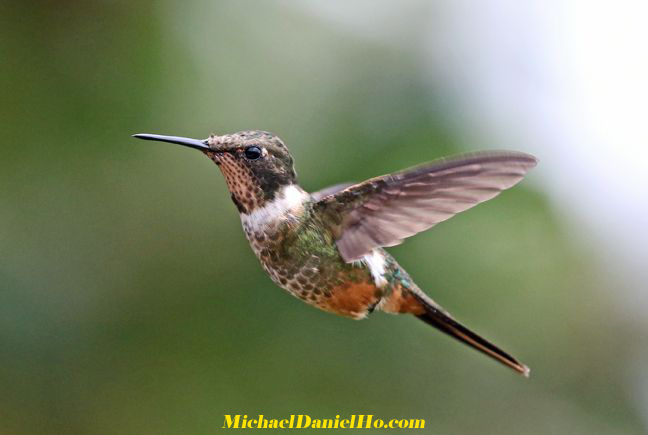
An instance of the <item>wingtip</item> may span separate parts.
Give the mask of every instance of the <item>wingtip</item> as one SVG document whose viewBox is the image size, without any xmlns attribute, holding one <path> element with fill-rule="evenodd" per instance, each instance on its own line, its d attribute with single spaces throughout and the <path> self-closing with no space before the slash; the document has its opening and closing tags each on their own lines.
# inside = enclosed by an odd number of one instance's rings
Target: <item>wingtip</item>
<svg viewBox="0 0 648 435">
<path fill-rule="evenodd" d="M 530 154 L 524 153 L 524 154 L 531 162 L 531 167 L 535 167 L 539 162 L 539 159 L 535 156 Z"/>
<path fill-rule="evenodd" d="M 532 168 L 534 167 L 538 164 L 539 160 L 537 157 L 531 154 L 525 152 L 517 151 L 504 151 L 504 153 L 508 153 L 510 156 L 519 158 L 526 162 L 529 166 L 527 167 Z"/>
<path fill-rule="evenodd" d="M 515 151 L 514 152 L 510 152 L 510 156 L 515 158 L 521 164 L 525 171 L 527 171 L 537 166 L 540 160 L 535 156 L 531 154 L 523 152 Z"/>
</svg>

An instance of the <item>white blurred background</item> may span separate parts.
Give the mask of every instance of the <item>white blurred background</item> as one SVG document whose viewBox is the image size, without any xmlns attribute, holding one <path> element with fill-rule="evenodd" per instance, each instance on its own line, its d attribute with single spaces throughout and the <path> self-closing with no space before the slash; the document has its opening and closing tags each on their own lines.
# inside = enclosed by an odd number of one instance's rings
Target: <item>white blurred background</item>
<svg viewBox="0 0 648 435">
<path fill-rule="evenodd" d="M 467 147 L 521 149 L 539 156 L 542 169 L 535 181 L 542 184 L 557 207 L 565 210 L 576 237 L 604 242 L 606 249 L 600 251 L 601 261 L 614 264 L 619 272 L 634 277 L 634 288 L 616 288 L 626 307 L 648 322 L 648 295 L 641 283 L 648 279 L 648 89 L 648 2 L 635 0 L 607 1 L 536 1 L 492 0 L 480 2 L 459 1 L 449 2 L 408 1 L 399 2 L 360 0 L 348 2 L 341 1 L 305 1 L 298 4 L 359 38 L 370 38 L 392 46 L 407 41 L 400 49 L 412 49 L 411 40 L 398 37 L 416 25 L 420 39 L 421 74 L 434 77 L 436 88 L 447 95 L 452 118 L 470 126 L 460 130 L 471 134 L 464 138 Z"/>
</svg>

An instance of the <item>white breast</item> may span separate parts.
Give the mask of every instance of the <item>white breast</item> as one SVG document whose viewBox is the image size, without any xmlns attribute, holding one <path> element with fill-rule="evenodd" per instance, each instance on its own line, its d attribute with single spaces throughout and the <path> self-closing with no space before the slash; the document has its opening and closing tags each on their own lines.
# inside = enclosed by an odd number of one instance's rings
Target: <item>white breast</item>
<svg viewBox="0 0 648 435">
<path fill-rule="evenodd" d="M 295 185 L 286 185 L 277 194 L 274 200 L 261 207 L 256 208 L 249 214 L 241 214 L 240 216 L 244 227 L 249 228 L 252 232 L 261 231 L 269 224 L 275 223 L 279 220 L 286 219 L 298 212 L 309 197 L 309 194 L 299 187 Z"/>
</svg>

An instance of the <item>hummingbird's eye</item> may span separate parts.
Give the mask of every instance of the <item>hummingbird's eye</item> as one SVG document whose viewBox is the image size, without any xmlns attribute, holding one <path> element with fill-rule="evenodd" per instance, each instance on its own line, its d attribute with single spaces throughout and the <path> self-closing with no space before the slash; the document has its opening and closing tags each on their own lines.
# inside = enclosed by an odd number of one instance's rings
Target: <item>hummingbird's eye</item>
<svg viewBox="0 0 648 435">
<path fill-rule="evenodd" d="M 245 157 L 249 160 L 255 160 L 261 157 L 262 153 L 262 151 L 260 147 L 256 146 L 250 146 L 245 149 L 244 153 Z"/>
</svg>

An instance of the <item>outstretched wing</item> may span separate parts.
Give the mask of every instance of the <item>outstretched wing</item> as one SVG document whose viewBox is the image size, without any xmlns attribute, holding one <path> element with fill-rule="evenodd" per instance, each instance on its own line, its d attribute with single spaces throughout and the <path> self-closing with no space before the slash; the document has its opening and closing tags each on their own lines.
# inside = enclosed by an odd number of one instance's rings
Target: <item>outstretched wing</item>
<svg viewBox="0 0 648 435">
<path fill-rule="evenodd" d="M 532 155 L 516 152 L 480 152 L 436 161 L 400 172 L 370 179 L 319 199 L 314 206 L 316 211 L 325 215 L 337 239 L 337 246 L 345 261 L 350 262 L 358 259 L 375 248 L 397 245 L 405 238 L 427 229 L 475 205 L 492 198 L 503 190 L 511 187 L 521 180 L 528 170 L 535 166 L 537 161 Z"/>
</svg>

